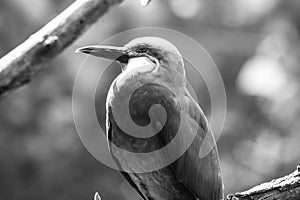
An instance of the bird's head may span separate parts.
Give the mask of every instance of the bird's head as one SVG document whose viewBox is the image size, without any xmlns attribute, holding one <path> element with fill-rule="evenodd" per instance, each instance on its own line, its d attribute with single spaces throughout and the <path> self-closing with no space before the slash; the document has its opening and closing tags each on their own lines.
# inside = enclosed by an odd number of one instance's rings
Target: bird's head
<svg viewBox="0 0 300 200">
<path fill-rule="evenodd" d="M 138 58 L 143 58 L 152 65 L 155 65 L 156 67 L 163 68 L 165 72 L 173 72 L 169 74 L 176 74 L 180 76 L 185 80 L 185 73 L 183 59 L 181 54 L 177 48 L 173 44 L 166 40 L 158 37 L 140 37 L 142 38 L 137 38 L 131 41 L 122 47 L 109 46 L 95 45 L 83 47 L 78 49 L 77 52 L 81 52 L 84 53 L 117 61 L 121 64 L 123 70 L 125 70 L 127 65 L 132 61 Z"/>
</svg>

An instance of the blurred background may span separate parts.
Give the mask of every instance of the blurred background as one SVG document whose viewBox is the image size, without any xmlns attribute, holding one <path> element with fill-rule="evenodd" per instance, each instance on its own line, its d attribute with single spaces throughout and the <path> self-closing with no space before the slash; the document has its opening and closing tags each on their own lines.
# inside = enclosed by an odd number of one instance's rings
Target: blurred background
<svg viewBox="0 0 300 200">
<path fill-rule="evenodd" d="M 44 199 L 70 199 L 75 200 L 92 199 L 94 193 L 98 190 L 104 200 L 136 200 L 141 199 L 118 172 L 103 165 L 90 155 L 78 137 L 72 117 L 72 90 L 76 73 L 85 56 L 73 53 L 76 48 L 90 44 L 96 44 L 110 36 L 128 29 L 149 26 L 163 27 L 173 29 L 188 35 L 202 44 L 217 64 L 223 78 L 227 94 L 228 110 L 223 132 L 218 142 L 222 171 L 226 194 L 245 190 L 255 185 L 292 172 L 300 162 L 300 103 L 300 69 L 299 65 L 300 53 L 300 1 L 296 0 L 226 0 L 171 0 L 167 1 L 153 0 L 148 7 L 141 7 L 138 1 L 127 0 L 121 6 L 114 9 L 98 21 L 88 32 L 56 59 L 28 85 L 15 91 L 0 103 L 0 199 Z M 73 0 L 0 0 L 0 56 L 3 56 L 71 4 Z M 101 125 L 103 126 L 105 113 L 104 101 L 110 83 L 120 71 L 117 66 L 108 72 L 101 89 L 97 90 L 97 102 L 96 106 Z M 210 101 L 205 84 L 197 84 L 197 79 L 191 81 L 198 94 L 200 104 L 208 117 L 210 113 Z M 89 80 L 98 78 L 91 73 L 81 80 L 82 99 L 88 87 Z M 98 66 L 107 61 L 99 61 Z"/>
</svg>

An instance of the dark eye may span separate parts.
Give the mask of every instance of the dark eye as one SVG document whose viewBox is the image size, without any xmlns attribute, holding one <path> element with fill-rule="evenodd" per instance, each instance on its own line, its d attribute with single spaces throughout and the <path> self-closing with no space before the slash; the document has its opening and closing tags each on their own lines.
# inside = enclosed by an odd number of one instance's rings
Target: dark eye
<svg viewBox="0 0 300 200">
<path fill-rule="evenodd" d="M 147 52 L 147 48 L 143 47 L 140 47 L 137 51 L 137 52 L 142 53 L 143 53 Z"/>
</svg>

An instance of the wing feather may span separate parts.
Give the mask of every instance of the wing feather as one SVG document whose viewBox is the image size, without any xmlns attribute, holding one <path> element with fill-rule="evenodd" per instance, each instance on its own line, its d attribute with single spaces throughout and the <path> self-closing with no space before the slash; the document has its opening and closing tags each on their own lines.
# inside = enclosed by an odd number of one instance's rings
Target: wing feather
<svg viewBox="0 0 300 200">
<path fill-rule="evenodd" d="M 189 137 L 195 137 L 191 145 L 187 150 L 177 161 L 172 164 L 172 167 L 175 172 L 177 179 L 181 182 L 198 198 L 202 200 L 219 200 L 223 198 L 223 185 L 221 177 L 219 158 L 216 144 L 207 120 L 203 112 L 199 106 L 186 90 L 186 95 L 177 95 L 177 101 L 181 103 L 183 116 L 180 120 L 185 120 L 184 123 L 187 127 L 184 133 L 184 137 L 182 140 L 182 146 Z M 205 145 L 209 145 L 211 150 L 204 158 L 199 158 L 199 151 L 205 137 L 206 136 L 209 138 Z M 199 127 L 192 130 L 198 130 L 195 136 L 187 126 L 195 126 L 195 124 Z M 168 141 L 171 136 L 165 135 L 161 135 L 163 140 Z"/>
<path fill-rule="evenodd" d="M 129 174 L 121 170 L 120 173 L 121 171 L 121 173 L 128 182 L 137 192 L 143 199 L 143 200 L 147 200 L 147 199 L 139 188 L 137 184 L 134 182 Z M 107 139 L 110 140 L 111 140 L 112 134 L 113 134 L 112 131 L 111 123 L 108 117 L 107 116 L 106 129 Z M 120 166 L 119 160 L 115 157 L 113 153 L 111 153 L 111 155 L 116 164 L 119 168 L 120 169 L 122 169 L 121 164 Z"/>
</svg>

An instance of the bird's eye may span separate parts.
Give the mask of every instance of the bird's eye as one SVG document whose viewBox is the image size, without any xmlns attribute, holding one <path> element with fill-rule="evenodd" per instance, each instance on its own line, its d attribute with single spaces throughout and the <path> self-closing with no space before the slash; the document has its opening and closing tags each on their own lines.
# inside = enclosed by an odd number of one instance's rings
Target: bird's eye
<svg viewBox="0 0 300 200">
<path fill-rule="evenodd" d="M 143 53 L 147 52 L 147 49 L 144 47 L 142 47 L 137 50 L 139 53 Z"/>
</svg>

